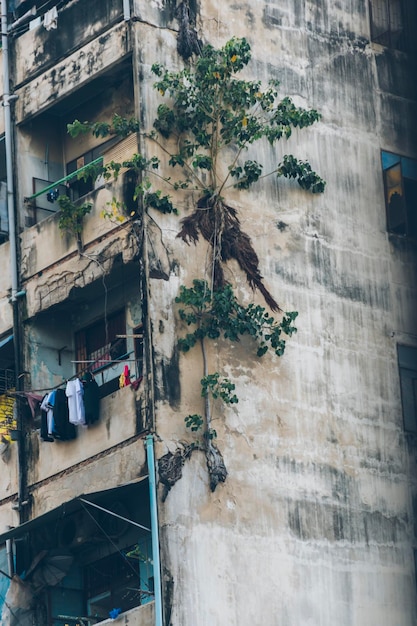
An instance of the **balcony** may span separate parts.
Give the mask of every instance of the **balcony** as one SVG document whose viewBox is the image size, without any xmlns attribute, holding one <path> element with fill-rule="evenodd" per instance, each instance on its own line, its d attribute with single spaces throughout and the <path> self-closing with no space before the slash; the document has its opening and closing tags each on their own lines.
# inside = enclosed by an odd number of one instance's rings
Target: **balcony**
<svg viewBox="0 0 417 626">
<path fill-rule="evenodd" d="M 72 53 L 108 31 L 123 19 L 123 0 L 89 0 L 89 2 L 75 2 L 59 3 L 58 16 L 56 22 L 57 27 L 47 30 L 44 26 L 45 10 L 53 7 L 55 3 L 47 2 L 30 2 L 30 7 L 37 4 L 37 12 L 32 21 L 27 24 L 25 29 L 19 28 L 15 41 L 14 58 L 17 60 L 14 67 L 15 83 L 18 86 L 51 67 L 56 66 L 59 61 L 67 57 Z"/>
</svg>

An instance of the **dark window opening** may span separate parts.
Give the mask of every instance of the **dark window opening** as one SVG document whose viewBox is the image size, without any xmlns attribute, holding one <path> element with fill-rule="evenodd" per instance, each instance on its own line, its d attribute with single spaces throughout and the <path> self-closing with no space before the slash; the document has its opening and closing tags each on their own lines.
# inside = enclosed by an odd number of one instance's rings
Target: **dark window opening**
<svg viewBox="0 0 417 626">
<path fill-rule="evenodd" d="M 402 405 L 404 426 L 404 430 L 409 433 L 417 433 L 417 348 L 406 346 L 398 346 L 398 356 L 401 392 Z"/>
<path fill-rule="evenodd" d="M 153 575 L 150 576 L 146 569 L 151 563 L 151 542 L 147 539 L 132 545 L 122 551 L 88 565 L 85 569 L 85 587 L 87 598 L 87 614 L 102 619 L 108 619 L 111 609 L 118 607 L 125 611 L 145 603 L 153 598 Z"/>
<path fill-rule="evenodd" d="M 407 35 L 405 9 L 403 0 L 370 0 L 369 4 L 371 28 L 371 40 L 376 43 L 392 48 L 403 51 L 407 51 L 409 42 Z"/>
<path fill-rule="evenodd" d="M 97 159 L 101 157 L 111 148 L 120 141 L 120 137 L 114 137 L 95 148 L 86 152 L 70 162 L 66 166 L 66 174 L 67 176 L 88 165 Z M 100 178 L 96 180 L 91 176 L 86 179 L 75 177 L 68 182 L 67 189 L 67 195 L 74 201 L 92 192 L 99 184 Z"/>
<path fill-rule="evenodd" d="M 138 208 L 138 202 L 136 198 L 136 188 L 138 181 L 137 173 L 132 170 L 125 171 L 123 178 L 123 199 L 126 217 L 131 217 L 137 212 Z"/>
<path fill-rule="evenodd" d="M 412 238 L 417 238 L 417 161 L 391 153 L 382 151 L 382 163 L 384 178 L 386 208 L 387 214 L 387 228 L 389 232 L 399 235 L 406 236 Z"/>
</svg>

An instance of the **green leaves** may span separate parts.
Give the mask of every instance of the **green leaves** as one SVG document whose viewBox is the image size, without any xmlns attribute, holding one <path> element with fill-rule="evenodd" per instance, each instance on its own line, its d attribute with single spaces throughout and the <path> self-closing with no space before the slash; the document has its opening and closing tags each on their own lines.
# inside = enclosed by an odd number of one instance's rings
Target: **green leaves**
<svg viewBox="0 0 417 626">
<path fill-rule="evenodd" d="M 243 168 L 240 165 L 230 170 L 231 176 L 238 179 L 234 186 L 235 188 L 240 189 L 248 189 L 252 184 L 258 180 L 261 175 L 262 171 L 262 165 L 257 162 L 252 160 L 249 160 L 244 163 Z"/>
<path fill-rule="evenodd" d="M 197 414 L 192 414 L 194 415 L 189 415 L 184 418 L 185 423 L 187 428 L 188 428 L 193 432 L 195 432 L 199 430 L 202 426 L 204 422 L 204 421 L 201 415 Z"/>
<path fill-rule="evenodd" d="M 81 134 L 91 133 L 96 137 L 106 137 L 110 135 L 117 135 L 123 138 L 135 132 L 139 132 L 139 122 L 134 118 L 127 119 L 117 114 L 114 114 L 111 123 L 101 122 L 81 122 L 77 120 L 67 125 L 67 132 L 74 138 Z"/>
<path fill-rule="evenodd" d="M 179 348 L 184 352 L 189 351 L 197 342 L 201 343 L 204 355 L 204 342 L 206 338 L 214 339 L 222 336 L 232 341 L 238 341 L 243 334 L 251 336 L 257 345 L 257 356 L 262 357 L 271 348 L 278 357 L 283 355 L 285 348 L 285 340 L 283 336 L 290 336 L 297 330 L 293 323 L 297 316 L 297 312 L 287 312 L 280 321 L 275 320 L 262 306 L 251 304 L 245 307 L 238 302 L 230 285 L 212 293 L 204 280 L 194 280 L 192 288 L 181 287 L 176 302 L 185 306 L 179 309 L 179 318 L 189 326 L 195 326 L 194 330 L 178 340 Z M 239 403 L 235 392 L 235 383 L 215 372 L 204 376 L 201 380 L 201 396 L 206 399 L 206 415 L 208 427 L 205 436 L 210 440 L 218 435 L 211 427 L 207 415 L 211 413 L 208 402 L 210 398 L 214 400 L 220 399 L 227 405 Z M 196 433 L 203 425 L 205 420 L 199 415 L 190 415 L 185 418 L 186 426 Z"/>
<path fill-rule="evenodd" d="M 324 191 L 325 183 L 312 169 L 308 161 L 298 161 L 295 157 L 287 156 L 274 170 L 264 172 L 264 164 L 251 158 L 243 159 L 242 153 L 257 141 L 265 139 L 272 145 L 281 139 L 290 137 L 294 128 L 306 128 L 321 118 L 317 110 L 298 108 L 289 97 L 278 99 L 278 80 L 271 80 L 266 88 L 258 81 L 244 80 L 238 76 L 251 60 L 251 49 L 247 39 L 234 37 L 219 49 L 209 45 L 204 47 L 192 66 L 179 71 L 171 71 L 156 62 L 151 69 L 156 78 L 154 86 L 167 101 L 159 104 L 153 126 L 154 130 L 143 135 L 153 141 L 167 154 L 169 167 L 182 169 L 182 175 L 176 179 L 158 173 L 159 159 L 155 156 L 148 159 L 139 154 L 122 163 L 111 162 L 95 172 L 86 172 L 85 177 L 103 175 L 105 179 L 116 178 L 124 167 L 136 171 L 138 183 L 136 197 L 143 197 L 143 205 L 165 213 L 176 213 L 171 197 L 151 184 L 155 177 L 163 180 L 176 191 L 189 189 L 201 191 L 202 195 L 223 199 L 225 191 L 231 187 L 241 190 L 248 190 L 261 178 L 275 174 L 279 177 L 295 178 L 302 188 L 319 194 Z M 118 136 L 122 138 L 140 130 L 138 120 L 114 114 L 110 122 L 83 122 L 76 120 L 68 126 L 68 131 L 73 137 L 89 132 L 96 137 Z M 176 148 L 172 149 L 174 142 L 164 143 L 169 138 L 174 138 Z M 143 172 L 150 176 L 142 180 Z M 224 150 L 229 145 L 233 150 Z"/>
<path fill-rule="evenodd" d="M 201 379 L 201 395 L 204 399 L 210 397 L 215 400 L 220 399 L 226 404 L 233 404 L 238 403 L 238 398 L 233 392 L 236 386 L 227 378 L 221 376 L 217 371 L 213 374 L 209 374 Z M 204 426 L 204 418 L 199 414 L 185 416 L 184 420 L 187 428 L 189 428 L 193 433 L 198 431 Z M 212 439 L 217 437 L 217 432 L 211 428 L 204 434 L 207 438 Z"/>
<path fill-rule="evenodd" d="M 161 191 L 159 190 L 155 192 L 146 193 L 145 198 L 145 204 L 147 207 L 151 207 L 157 210 L 162 213 L 167 214 L 172 213 L 177 214 L 178 212 L 176 208 L 173 205 L 168 195 L 162 195 Z"/>
<path fill-rule="evenodd" d="M 296 178 L 298 183 L 303 189 L 312 191 L 312 193 L 322 193 L 325 188 L 325 183 L 316 172 L 313 171 L 310 164 L 306 161 L 300 161 L 291 155 L 285 155 L 283 161 L 277 168 L 277 177 L 283 176 L 289 178 Z"/>
<path fill-rule="evenodd" d="M 226 285 L 223 289 L 211 293 L 207 281 L 194 280 L 192 288 L 181 287 L 176 302 L 185 305 L 179 311 L 180 318 L 189 326 L 196 326 L 194 331 L 179 339 L 179 348 L 184 352 L 189 351 L 197 342 L 208 338 L 215 339 L 222 336 L 232 341 L 239 341 L 241 336 L 248 335 L 258 344 L 256 356 L 261 357 L 271 348 L 278 357 L 283 355 L 286 343 L 283 336 L 290 336 L 297 330 L 293 323 L 299 313 L 295 312 L 287 312 L 279 322 L 269 315 L 265 308 L 251 303 L 245 307 L 238 302 L 230 285 Z"/>
<path fill-rule="evenodd" d="M 260 179 L 263 164 L 250 159 L 242 163 L 239 159 L 240 152 L 265 137 L 271 145 L 283 138 L 289 138 L 294 128 L 304 128 L 318 121 L 321 117 L 316 110 L 297 107 L 289 97 L 278 100 L 278 81 L 272 80 L 264 90 L 260 81 L 247 81 L 236 77 L 251 60 L 250 46 L 245 38 L 233 38 L 218 50 L 209 45 L 205 46 L 192 69 L 187 68 L 179 72 L 171 72 L 161 64 L 153 64 L 152 71 L 158 79 L 154 85 L 161 95 L 169 97 L 171 102 L 159 105 L 153 127 L 165 139 L 175 137 L 180 146 L 179 152 L 170 155 L 169 165 L 188 169 L 198 188 L 210 191 L 211 195 L 221 194 L 230 175 L 236 180 L 233 187 L 243 190 L 248 189 Z M 298 183 L 305 189 L 318 193 L 324 190 L 324 182 L 313 172 L 308 170 L 307 163 L 299 162 Z M 225 180 L 220 173 L 218 157 L 223 148 L 230 145 L 238 149 L 238 156 L 229 166 L 229 172 Z M 210 171 L 210 184 L 202 183 L 201 170 Z M 290 169 L 284 165 L 279 174 L 286 176 Z M 272 175 L 273 171 L 263 175 Z"/>
<path fill-rule="evenodd" d="M 58 224 L 59 229 L 63 232 L 67 232 L 76 237 L 82 232 L 83 220 L 84 217 L 92 211 L 92 203 L 75 204 L 68 196 L 62 195 L 57 200 L 60 208 Z"/>
<path fill-rule="evenodd" d="M 201 379 L 202 391 L 201 393 L 202 397 L 207 397 L 210 395 L 215 399 L 220 398 L 227 404 L 231 404 L 238 403 L 238 397 L 233 393 L 235 386 L 228 378 L 222 377 L 216 371 L 214 374 L 208 375 Z"/>
</svg>

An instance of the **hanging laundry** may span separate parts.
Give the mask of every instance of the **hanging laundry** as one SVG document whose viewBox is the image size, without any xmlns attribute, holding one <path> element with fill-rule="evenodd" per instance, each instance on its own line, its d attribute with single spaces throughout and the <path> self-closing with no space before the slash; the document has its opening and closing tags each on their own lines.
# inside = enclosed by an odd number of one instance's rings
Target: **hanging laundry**
<svg viewBox="0 0 417 626">
<path fill-rule="evenodd" d="M 83 398 L 83 389 L 82 384 L 79 378 L 67 382 L 66 390 L 65 392 L 68 399 L 69 419 L 70 423 L 77 425 L 85 425 L 85 412 Z"/>
<path fill-rule="evenodd" d="M 123 373 L 120 375 L 119 380 L 119 388 L 122 388 L 131 384 L 129 367 L 125 364 Z"/>
<path fill-rule="evenodd" d="M 23 394 L 27 399 L 28 403 L 31 413 L 32 417 L 35 418 L 37 413 L 38 413 L 40 406 L 41 401 L 42 402 L 43 398 L 42 396 L 35 394 L 31 392 L 23 392 Z"/>
<path fill-rule="evenodd" d="M 84 395 L 85 421 L 87 425 L 95 423 L 99 418 L 99 411 L 100 399 L 99 386 L 90 372 L 86 372 L 82 378 L 82 382 L 84 390 Z"/>
<path fill-rule="evenodd" d="M 43 24 L 46 30 L 48 30 L 57 29 L 58 13 L 57 9 L 55 6 L 44 14 L 44 17 Z"/>
<path fill-rule="evenodd" d="M 70 423 L 69 418 L 69 412 L 67 398 L 65 391 L 61 388 L 56 390 L 53 412 L 53 436 L 56 438 L 64 441 L 74 439 L 76 436 L 76 430 L 74 424 Z"/>
<path fill-rule="evenodd" d="M 143 376 L 141 376 L 132 382 L 131 383 L 132 388 L 136 391 L 137 391 L 143 379 Z"/>
<path fill-rule="evenodd" d="M 53 421 L 53 409 L 55 398 L 55 390 L 45 395 L 42 401 L 40 406 L 41 410 L 41 438 L 45 441 L 53 441 L 52 437 L 54 424 Z"/>
</svg>

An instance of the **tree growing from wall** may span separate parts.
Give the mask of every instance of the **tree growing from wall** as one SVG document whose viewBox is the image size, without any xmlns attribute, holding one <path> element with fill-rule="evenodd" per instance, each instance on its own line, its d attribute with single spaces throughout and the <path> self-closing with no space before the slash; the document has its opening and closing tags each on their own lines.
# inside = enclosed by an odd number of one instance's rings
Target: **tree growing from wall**
<svg viewBox="0 0 417 626">
<path fill-rule="evenodd" d="M 181 474 L 181 466 L 194 449 L 205 450 L 212 491 L 228 474 L 216 440 L 217 434 L 212 423 L 214 403 L 221 401 L 227 405 L 238 403 L 234 383 L 217 372 L 210 372 L 205 342 L 222 337 L 236 342 L 245 334 L 253 338 L 258 358 L 270 350 L 280 357 L 285 351 L 285 338 L 295 332 L 296 312 L 283 313 L 265 284 L 259 266 L 259 260 L 248 234 L 243 231 L 237 210 L 228 198 L 232 189 L 246 192 L 267 177 L 295 179 L 302 189 L 315 193 L 323 193 L 326 184 L 307 162 L 287 154 L 268 172 L 263 163 L 249 155 L 253 144 L 267 140 L 272 147 L 283 138 L 289 138 L 294 128 L 306 128 L 321 118 L 316 110 L 297 107 L 289 97 L 278 98 L 278 81 L 271 81 L 265 89 L 260 82 L 241 79 L 239 75 L 250 62 L 252 49 L 246 39 L 233 38 L 219 50 L 207 44 L 189 68 L 174 72 L 159 64 L 154 64 L 151 69 L 156 78 L 155 87 L 164 101 L 158 107 L 152 131 L 142 131 L 137 121 L 115 115 L 111 123 L 76 121 L 67 128 L 74 137 L 81 132 L 92 132 L 97 138 L 114 134 L 124 137 L 133 132 L 141 132 L 148 145 L 155 144 L 156 154 L 150 157 L 138 154 L 121 163 L 112 162 L 92 173 L 110 179 L 119 175 L 121 168 L 129 168 L 136 178 L 135 198 L 143 211 L 153 209 L 162 213 L 177 213 L 185 194 L 192 194 L 195 209 L 181 219 L 178 237 L 188 244 L 195 244 L 202 238 L 211 253 L 206 279 L 195 279 L 191 287 L 181 286 L 177 300 L 180 320 L 192 331 L 179 339 L 179 348 L 185 353 L 199 344 L 202 356 L 201 392 L 203 412 L 185 416 L 185 423 L 192 433 L 204 434 L 175 455 L 167 454 L 160 462 L 160 478 L 169 489 Z M 253 289 L 261 293 L 268 307 L 279 314 L 279 320 L 274 319 L 263 306 L 251 304 L 246 306 L 239 302 L 224 271 L 231 259 L 236 261 Z M 162 167 L 161 154 L 169 164 Z M 122 204 L 115 201 L 117 207 L 122 211 Z"/>
</svg>

